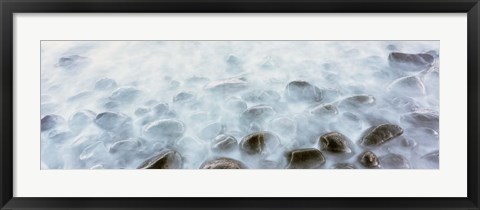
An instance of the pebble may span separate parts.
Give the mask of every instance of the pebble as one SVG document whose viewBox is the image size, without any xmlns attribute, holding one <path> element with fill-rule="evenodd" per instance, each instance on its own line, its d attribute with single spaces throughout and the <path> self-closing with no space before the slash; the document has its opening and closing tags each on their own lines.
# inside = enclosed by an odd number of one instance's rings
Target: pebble
<svg viewBox="0 0 480 210">
<path fill-rule="evenodd" d="M 291 169 L 316 169 L 321 167 L 326 161 L 325 157 L 323 155 L 320 150 L 312 148 L 309 148 L 305 149 L 299 149 L 293 150 L 287 153 L 286 156 L 288 163 L 286 167 L 286 168 Z"/>
<path fill-rule="evenodd" d="M 227 158 L 224 157 L 220 158 L 219 158 L 207 161 L 203 163 L 200 167 L 200 169 L 246 169 L 248 168 L 245 164 L 240 161 L 231 158 Z"/>
<path fill-rule="evenodd" d="M 280 140 L 279 139 L 275 134 L 269 132 L 263 131 L 259 131 L 261 132 L 256 132 L 248 135 L 243 138 L 240 143 L 240 149 L 244 152 L 249 155 L 264 154 L 269 153 L 275 151 L 280 144 Z"/>
<path fill-rule="evenodd" d="M 182 157 L 179 153 L 173 150 L 165 150 L 154 156 L 146 160 L 137 167 L 139 169 L 181 169 L 183 164 Z"/>
<path fill-rule="evenodd" d="M 392 139 L 401 135 L 402 135 L 403 131 L 403 130 L 400 126 L 392 124 L 383 124 L 381 125 L 376 126 L 370 131 L 368 131 L 366 135 L 362 138 L 361 143 L 364 146 L 377 146 L 383 144 Z"/>
</svg>

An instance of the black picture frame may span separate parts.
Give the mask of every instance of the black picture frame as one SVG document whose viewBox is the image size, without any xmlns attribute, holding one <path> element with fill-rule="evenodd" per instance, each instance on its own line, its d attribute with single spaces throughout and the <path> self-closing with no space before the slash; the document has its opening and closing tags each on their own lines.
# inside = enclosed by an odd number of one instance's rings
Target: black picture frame
<svg viewBox="0 0 480 210">
<path fill-rule="evenodd" d="M 0 0 L 1 16 L 1 54 L 0 61 L 2 69 L 1 74 L 1 105 L 0 154 L 1 158 L 0 173 L 0 209 L 374 209 L 479 209 L 479 144 L 478 113 L 479 75 L 479 21 L 480 5 L 478 0 L 352 0 L 232 0 L 226 1 L 214 0 L 72 0 Z M 468 159 L 468 196 L 464 198 L 373 198 L 247 198 L 40 198 L 13 197 L 13 125 L 13 111 L 15 107 L 13 103 L 13 13 L 130 13 L 201 13 L 205 12 L 214 13 L 277 13 L 281 12 L 294 13 L 468 13 L 468 147 L 467 151 Z"/>
</svg>

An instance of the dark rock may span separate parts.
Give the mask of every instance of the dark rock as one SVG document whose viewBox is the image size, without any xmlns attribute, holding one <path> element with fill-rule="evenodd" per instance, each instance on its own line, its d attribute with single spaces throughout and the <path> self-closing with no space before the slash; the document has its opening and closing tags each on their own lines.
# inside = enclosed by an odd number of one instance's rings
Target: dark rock
<svg viewBox="0 0 480 210">
<path fill-rule="evenodd" d="M 248 84 L 244 78 L 230 78 L 228 79 L 219 80 L 208 82 L 204 88 L 204 89 L 217 93 L 224 94 L 228 94 L 233 92 L 237 92 L 246 89 Z"/>
<path fill-rule="evenodd" d="M 352 149 L 350 148 L 352 143 L 351 142 L 348 138 L 341 134 L 337 132 L 332 132 L 323 135 L 319 138 L 320 144 L 320 150 L 325 151 L 327 151 L 335 153 L 351 153 Z"/>
<path fill-rule="evenodd" d="M 439 117 L 438 113 L 428 110 L 419 110 L 417 111 L 408 113 L 401 116 L 400 121 L 402 123 L 409 125 L 413 127 L 427 127 L 431 128 L 435 130 L 438 130 L 439 126 Z"/>
<path fill-rule="evenodd" d="M 367 168 L 379 168 L 381 167 L 380 162 L 378 158 L 374 153 L 370 151 L 367 151 L 360 155 L 360 156 L 359 160 L 362 165 Z"/>
<path fill-rule="evenodd" d="M 408 169 L 410 168 L 410 164 L 408 160 L 403 156 L 398 154 L 394 154 L 393 153 L 380 157 L 380 161 L 382 164 L 382 168 L 389 169 Z"/>
<path fill-rule="evenodd" d="M 216 159 L 207 161 L 203 163 L 200 167 L 200 169 L 247 169 L 248 167 L 243 163 L 237 160 L 229 158 L 218 158 Z"/>
<path fill-rule="evenodd" d="M 429 54 L 409 54 L 397 52 L 393 52 L 391 53 L 390 53 L 388 58 L 390 66 L 396 68 L 400 68 L 407 71 L 419 71 L 424 69 L 433 64 L 435 60 L 433 56 Z"/>
<path fill-rule="evenodd" d="M 116 84 L 115 80 L 108 78 L 103 78 L 97 81 L 96 82 L 94 88 L 96 90 L 110 90 L 117 87 L 117 82 Z"/>
<path fill-rule="evenodd" d="M 356 168 L 353 164 L 347 163 L 338 163 L 332 166 L 334 167 L 331 168 L 338 169 L 356 169 Z"/>
<path fill-rule="evenodd" d="M 298 149 L 288 152 L 286 155 L 287 160 L 288 164 L 285 168 L 292 169 L 316 169 L 321 167 L 326 161 L 325 157 L 323 155 L 320 151 L 320 150 L 312 148 L 309 148 L 305 149 Z"/>
<path fill-rule="evenodd" d="M 98 114 L 94 120 L 97 126 L 107 131 L 115 132 L 116 131 L 120 131 L 126 128 L 126 127 L 130 128 L 132 121 L 132 119 L 126 115 L 122 113 L 104 112 L 99 114 Z"/>
<path fill-rule="evenodd" d="M 256 132 L 248 135 L 243 138 L 240 143 L 240 149 L 247 154 L 252 155 L 268 153 L 275 150 L 280 144 L 280 140 L 279 139 L 275 134 L 269 132 L 263 131 L 259 131 L 261 132 Z"/>
<path fill-rule="evenodd" d="M 371 130 L 367 131 L 367 133 L 363 138 L 361 142 L 362 145 L 367 146 L 377 146 L 382 144 L 396 137 L 401 135 L 403 133 L 403 129 L 400 126 L 392 124 L 383 124 L 372 128 Z"/>
<path fill-rule="evenodd" d="M 221 134 L 223 135 L 218 135 L 211 143 L 211 147 L 212 151 L 219 152 L 229 152 L 234 151 L 237 147 L 238 149 L 238 143 L 235 137 L 234 137 L 230 135 Z"/>
<path fill-rule="evenodd" d="M 298 80 L 300 81 L 293 81 L 288 84 L 285 89 L 284 95 L 287 100 L 297 102 L 302 102 L 313 103 L 322 101 L 323 97 L 322 91 L 317 87 L 305 81 Z"/>
<path fill-rule="evenodd" d="M 143 132 L 145 136 L 146 137 L 150 139 L 159 140 L 165 140 L 163 139 L 171 140 L 175 140 L 181 138 L 184 134 L 185 130 L 185 126 L 184 125 L 181 121 L 170 119 L 162 119 L 149 123 L 143 127 Z"/>
<path fill-rule="evenodd" d="M 261 103 L 278 102 L 281 98 L 281 97 L 276 91 L 270 90 L 252 90 L 242 95 L 242 99 L 249 102 L 257 103 Z"/>
<path fill-rule="evenodd" d="M 42 118 L 41 121 L 41 131 L 46 131 L 51 129 L 57 126 L 65 123 L 65 119 L 58 115 L 50 114 L 52 115 L 47 115 Z"/>
<path fill-rule="evenodd" d="M 123 103 L 129 103 L 134 101 L 139 98 L 141 91 L 136 88 L 132 87 L 121 87 L 112 92 L 112 93 L 109 98 L 109 99 Z"/>
<path fill-rule="evenodd" d="M 141 169 L 181 169 L 183 164 L 182 157 L 179 153 L 173 150 L 166 150 L 148 159 L 141 164 L 136 168 Z"/>
</svg>

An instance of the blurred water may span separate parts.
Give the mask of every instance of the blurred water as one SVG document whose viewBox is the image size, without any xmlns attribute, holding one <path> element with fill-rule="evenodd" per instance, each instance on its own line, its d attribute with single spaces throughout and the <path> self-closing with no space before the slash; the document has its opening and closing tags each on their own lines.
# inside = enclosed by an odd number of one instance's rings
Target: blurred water
<svg viewBox="0 0 480 210">
<path fill-rule="evenodd" d="M 439 93 L 439 41 L 43 41 L 41 45 L 41 110 L 42 114 L 41 155 L 42 169 L 102 169 L 137 168 L 141 163 L 167 149 L 177 151 L 182 157 L 182 168 L 198 169 L 203 163 L 216 157 L 227 157 L 240 161 L 249 168 L 285 168 L 293 159 L 287 154 L 293 150 L 311 148 L 321 149 L 319 137 L 330 132 L 338 132 L 347 138 L 351 154 L 342 154 L 321 150 L 326 161 L 320 168 L 330 168 L 346 163 L 358 168 L 368 168 L 361 164 L 360 157 L 364 151 L 374 151 L 386 168 L 438 168 L 439 133 L 438 128 Z M 360 143 L 372 128 L 382 124 L 399 125 L 403 130 L 402 134 L 378 146 L 368 147 Z M 247 155 L 241 139 L 250 134 L 265 131 L 278 137 L 278 146 L 268 139 L 258 155 Z M 225 142 L 218 135 L 227 135 L 233 138 Z M 412 54 L 406 58 L 391 52 Z"/>
</svg>

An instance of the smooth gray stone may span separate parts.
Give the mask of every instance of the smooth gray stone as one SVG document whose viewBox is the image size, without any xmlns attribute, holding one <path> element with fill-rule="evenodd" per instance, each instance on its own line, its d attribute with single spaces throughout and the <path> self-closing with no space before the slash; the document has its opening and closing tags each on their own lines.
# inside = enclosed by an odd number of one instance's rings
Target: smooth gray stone
<svg viewBox="0 0 480 210">
<path fill-rule="evenodd" d="M 185 126 L 183 122 L 177 120 L 171 119 L 162 119 L 149 123 L 143 127 L 143 133 L 147 138 L 155 140 L 167 140 L 171 141 L 176 140 L 180 138 L 184 135 L 185 131 Z"/>
<path fill-rule="evenodd" d="M 302 102 L 313 103 L 322 101 L 323 97 L 322 91 L 317 87 L 313 85 L 308 82 L 300 80 L 296 80 L 298 81 L 293 81 L 288 84 L 287 85 L 284 92 L 284 97 L 288 100 L 294 102 Z"/>
<path fill-rule="evenodd" d="M 103 78 L 96 81 L 94 88 L 96 90 L 110 90 L 117 87 L 117 84 L 115 80 L 108 78 Z"/>
<path fill-rule="evenodd" d="M 428 110 L 416 110 L 418 111 L 407 113 L 405 114 L 400 117 L 400 122 L 404 124 L 406 124 L 412 127 L 428 127 L 438 131 L 439 127 L 439 117 L 438 113 Z"/>
<path fill-rule="evenodd" d="M 230 135 L 221 134 L 214 138 L 212 142 L 211 143 L 211 147 L 212 151 L 217 152 L 231 152 L 237 149 L 238 147 L 238 143 L 235 137 Z"/>
<path fill-rule="evenodd" d="M 131 127 L 132 119 L 128 116 L 122 113 L 116 112 L 117 113 L 111 112 L 102 112 L 97 115 L 94 121 L 96 125 L 104 130 L 109 131 L 119 131 L 126 128 L 130 128 Z"/>
<path fill-rule="evenodd" d="M 62 117 L 58 115 L 52 114 L 44 116 L 41 120 L 41 131 L 46 131 L 51 129 L 57 126 L 65 123 L 65 119 Z"/>
<path fill-rule="evenodd" d="M 403 156 L 399 154 L 394 154 L 393 153 L 380 157 L 380 161 L 382 165 L 382 168 L 387 169 L 410 169 L 410 164 L 408 160 Z"/>
<path fill-rule="evenodd" d="M 121 87 L 113 91 L 109 98 L 109 99 L 123 103 L 130 103 L 134 101 L 140 97 L 141 92 L 139 89 L 132 87 Z"/>
</svg>

